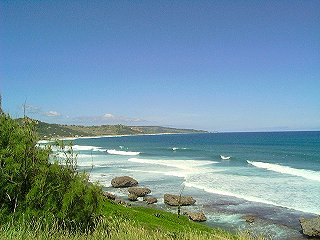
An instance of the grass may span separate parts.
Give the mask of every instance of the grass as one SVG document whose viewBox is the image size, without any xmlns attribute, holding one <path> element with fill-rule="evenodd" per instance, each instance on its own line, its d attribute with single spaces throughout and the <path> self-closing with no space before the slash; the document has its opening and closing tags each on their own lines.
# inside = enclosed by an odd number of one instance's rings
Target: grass
<svg viewBox="0 0 320 240">
<path fill-rule="evenodd" d="M 109 239 L 142 240 L 165 240 L 178 239 L 184 240 L 188 239 L 197 240 L 211 240 L 215 239 L 226 240 L 232 239 L 236 240 L 253 239 L 257 239 L 256 237 L 252 237 L 245 233 L 241 233 L 233 234 L 220 229 L 214 229 L 198 223 L 191 222 L 184 216 L 179 217 L 174 214 L 151 208 L 135 207 L 125 207 L 106 200 L 104 208 L 105 216 L 98 222 L 94 231 L 80 232 L 73 232 L 69 230 L 63 229 L 57 224 L 49 225 L 43 222 L 27 223 L 22 221 L 18 223 L 13 222 L 0 226 L 0 239 L 9 240 L 26 240 L 30 239 L 34 240 L 57 239 L 77 239 L 82 240 L 86 239 L 93 240 Z"/>
</svg>

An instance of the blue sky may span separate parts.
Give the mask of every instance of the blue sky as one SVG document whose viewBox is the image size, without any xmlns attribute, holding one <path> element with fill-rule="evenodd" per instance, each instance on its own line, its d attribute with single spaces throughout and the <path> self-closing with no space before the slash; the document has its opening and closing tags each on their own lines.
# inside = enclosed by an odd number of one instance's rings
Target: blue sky
<svg viewBox="0 0 320 240">
<path fill-rule="evenodd" d="M 18 118 L 23 112 L 21 107 L 26 100 L 28 115 L 47 122 L 85 124 L 92 125 L 122 123 L 132 125 L 161 125 L 223 131 L 319 130 L 320 129 L 320 1 L 156 1 L 4 1 L 0 1 L 0 91 L 3 97 L 3 108 L 13 116 Z"/>
</svg>

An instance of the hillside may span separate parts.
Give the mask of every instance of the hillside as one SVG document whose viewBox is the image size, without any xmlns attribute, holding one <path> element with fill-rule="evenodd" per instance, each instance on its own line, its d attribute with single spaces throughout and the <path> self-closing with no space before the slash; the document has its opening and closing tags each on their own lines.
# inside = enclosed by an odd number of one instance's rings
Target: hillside
<svg viewBox="0 0 320 240">
<path fill-rule="evenodd" d="M 148 134 L 173 133 L 205 133 L 206 131 L 197 130 L 191 129 L 184 129 L 172 128 L 157 126 L 127 126 L 119 124 L 120 125 L 109 125 L 93 126 L 71 125 L 51 124 L 40 121 L 37 121 L 36 130 L 41 138 L 64 137 L 79 137 L 90 136 L 113 135 L 125 135 Z"/>
</svg>

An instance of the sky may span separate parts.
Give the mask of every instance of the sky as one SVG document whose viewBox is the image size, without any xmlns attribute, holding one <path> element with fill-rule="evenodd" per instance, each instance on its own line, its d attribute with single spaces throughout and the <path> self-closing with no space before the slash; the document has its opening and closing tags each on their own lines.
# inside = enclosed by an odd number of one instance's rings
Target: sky
<svg viewBox="0 0 320 240">
<path fill-rule="evenodd" d="M 154 125 L 202 129 L 210 131 L 261 131 L 320 130 L 320 0 L 294 1 L 203 1 L 80 1 L 28 1 L 0 0 L 0 89 L 4 110 L 14 117 L 22 117 L 24 104 L 28 116 L 51 123 L 95 125 L 105 124 Z"/>
</svg>

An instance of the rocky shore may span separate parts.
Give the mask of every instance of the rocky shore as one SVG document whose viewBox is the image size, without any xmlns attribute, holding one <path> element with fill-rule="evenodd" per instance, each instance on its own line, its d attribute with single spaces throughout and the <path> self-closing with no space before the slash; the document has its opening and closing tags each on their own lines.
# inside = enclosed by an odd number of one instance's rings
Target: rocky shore
<svg viewBox="0 0 320 240">
<path fill-rule="evenodd" d="M 154 197 L 147 195 L 152 192 L 150 188 L 139 186 L 139 182 L 135 179 L 129 176 L 120 176 L 112 179 L 111 182 L 111 186 L 115 188 L 127 188 L 128 192 L 127 198 L 126 200 L 119 198 L 114 194 L 109 192 L 105 192 L 104 195 L 107 199 L 114 201 L 119 204 L 127 206 L 131 206 L 131 202 L 142 201 L 149 205 L 150 204 L 154 204 L 158 202 L 158 199 Z M 196 200 L 191 196 L 176 195 L 168 193 L 164 193 L 164 203 L 170 206 L 178 207 L 178 213 L 180 216 L 180 206 L 188 206 L 196 204 Z M 185 212 L 184 215 L 188 216 L 191 221 L 202 222 L 208 220 L 203 212 Z"/>
<path fill-rule="evenodd" d="M 139 182 L 135 179 L 131 177 L 127 176 L 119 176 L 121 177 L 116 177 L 111 180 L 111 186 L 115 188 L 126 188 L 128 194 L 126 199 L 122 199 L 111 193 L 107 192 L 104 193 L 105 197 L 110 200 L 128 207 L 131 206 L 131 202 L 143 202 L 147 205 L 154 204 L 158 203 L 158 199 L 150 194 L 153 192 L 150 188 L 143 186 L 139 186 Z M 196 204 L 196 199 L 191 196 L 177 195 L 170 193 L 163 193 L 163 200 L 164 204 L 170 207 L 177 207 L 177 211 L 178 215 L 184 215 L 188 217 L 191 221 L 199 222 L 203 222 L 207 220 L 207 218 L 204 212 L 185 211 L 181 214 L 181 206 L 191 206 Z M 320 238 L 320 216 L 308 219 L 304 218 L 300 218 L 299 220 L 301 228 L 301 234 L 309 238 L 316 239 Z M 256 216 L 249 214 L 242 217 L 248 224 L 255 224 Z"/>
</svg>

